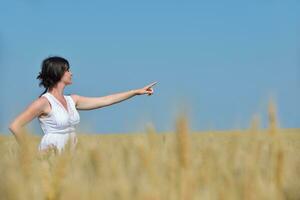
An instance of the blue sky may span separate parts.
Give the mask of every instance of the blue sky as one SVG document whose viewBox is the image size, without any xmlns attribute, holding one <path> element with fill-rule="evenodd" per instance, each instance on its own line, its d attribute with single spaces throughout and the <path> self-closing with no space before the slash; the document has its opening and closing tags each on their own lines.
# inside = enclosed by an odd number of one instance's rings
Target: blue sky
<svg viewBox="0 0 300 200">
<path fill-rule="evenodd" d="M 141 131 L 148 122 L 152 122 L 158 131 L 166 131 L 173 130 L 177 114 L 183 109 L 187 110 L 191 128 L 197 130 L 248 128 L 253 115 L 259 114 L 264 128 L 267 124 L 267 107 L 271 96 L 275 99 L 280 126 L 286 128 L 300 127 L 300 22 L 300 1 L 277 1 L 273 0 L 244 2 L 238 1 L 103 1 L 80 1 L 54 0 L 50 1 L 34 0 L 2 0 L 0 10 L 0 83 L 1 87 L 0 100 L 0 132 L 7 133 L 8 123 L 31 103 L 44 90 L 38 87 L 37 75 L 40 70 L 40 64 L 43 59 L 52 55 L 62 56 L 69 60 L 73 74 L 73 85 L 66 88 L 65 94 L 72 93 L 87 96 L 102 96 L 137 88 L 158 80 L 154 96 L 138 96 L 119 104 L 97 110 L 80 112 L 81 118 L 80 131 L 98 133 L 132 132 Z M 37 133 L 42 134 L 37 121 L 36 119 L 28 126 Z"/>
</svg>

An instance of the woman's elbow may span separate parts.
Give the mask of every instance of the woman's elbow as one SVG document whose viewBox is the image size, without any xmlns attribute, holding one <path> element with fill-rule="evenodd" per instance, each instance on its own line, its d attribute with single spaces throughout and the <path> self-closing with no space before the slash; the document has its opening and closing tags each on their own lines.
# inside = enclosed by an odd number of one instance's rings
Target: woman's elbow
<svg viewBox="0 0 300 200">
<path fill-rule="evenodd" d="M 15 122 L 11 122 L 9 126 L 9 129 L 11 133 L 15 135 L 18 131 L 18 126 Z"/>
<path fill-rule="evenodd" d="M 9 128 L 10 132 L 13 133 L 14 133 L 15 129 L 15 126 L 11 123 L 8 128 Z"/>
</svg>

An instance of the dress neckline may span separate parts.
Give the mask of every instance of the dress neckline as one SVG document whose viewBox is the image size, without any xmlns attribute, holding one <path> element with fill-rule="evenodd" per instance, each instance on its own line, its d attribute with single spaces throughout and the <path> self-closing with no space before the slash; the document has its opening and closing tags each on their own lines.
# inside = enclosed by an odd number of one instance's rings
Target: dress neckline
<svg viewBox="0 0 300 200">
<path fill-rule="evenodd" d="M 57 103 L 69 114 L 69 110 L 68 101 L 65 97 L 65 95 L 63 95 L 64 98 L 67 104 L 67 108 L 63 106 L 63 105 L 55 96 L 48 92 L 48 94 L 50 94 Z"/>
</svg>

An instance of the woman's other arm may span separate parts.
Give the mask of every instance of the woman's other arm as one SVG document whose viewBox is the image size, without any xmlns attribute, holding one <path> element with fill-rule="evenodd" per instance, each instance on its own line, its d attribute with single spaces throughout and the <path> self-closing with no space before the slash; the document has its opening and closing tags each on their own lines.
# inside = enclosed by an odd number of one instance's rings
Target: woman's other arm
<svg viewBox="0 0 300 200">
<path fill-rule="evenodd" d="M 85 97 L 77 95 L 71 95 L 76 105 L 76 108 L 80 110 L 90 110 L 99 108 L 107 106 L 121 102 L 130 98 L 136 95 L 140 95 L 144 94 L 151 95 L 153 94 L 153 90 L 152 87 L 157 83 L 155 82 L 153 83 L 148 85 L 140 89 L 127 91 L 126 92 L 118 93 L 106 96 L 100 97 Z"/>
<path fill-rule="evenodd" d="M 32 103 L 20 114 L 10 123 L 9 128 L 9 129 L 15 137 L 18 143 L 21 144 L 22 144 L 24 135 L 23 134 L 25 125 L 31 121 L 36 117 L 37 117 L 43 113 L 48 103 L 46 99 L 42 97 L 36 100 Z"/>
</svg>

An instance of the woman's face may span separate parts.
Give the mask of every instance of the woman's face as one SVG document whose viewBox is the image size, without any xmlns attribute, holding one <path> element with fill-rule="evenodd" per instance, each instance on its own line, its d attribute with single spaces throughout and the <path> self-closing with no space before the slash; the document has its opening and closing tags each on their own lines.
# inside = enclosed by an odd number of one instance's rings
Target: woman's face
<svg viewBox="0 0 300 200">
<path fill-rule="evenodd" d="M 72 72 L 69 70 L 65 71 L 65 72 L 61 80 L 61 81 L 65 83 L 65 85 L 69 85 L 72 84 Z"/>
</svg>

